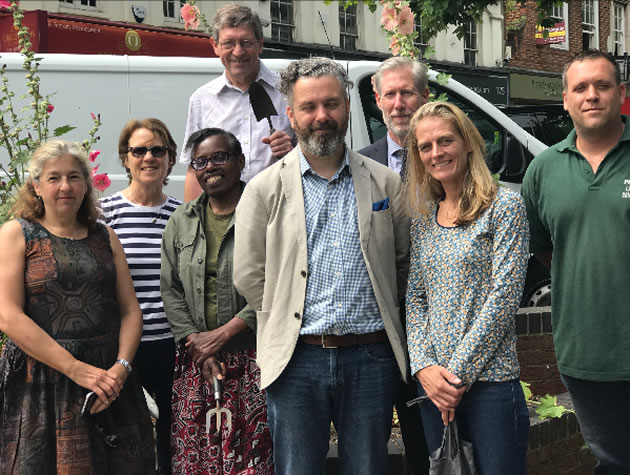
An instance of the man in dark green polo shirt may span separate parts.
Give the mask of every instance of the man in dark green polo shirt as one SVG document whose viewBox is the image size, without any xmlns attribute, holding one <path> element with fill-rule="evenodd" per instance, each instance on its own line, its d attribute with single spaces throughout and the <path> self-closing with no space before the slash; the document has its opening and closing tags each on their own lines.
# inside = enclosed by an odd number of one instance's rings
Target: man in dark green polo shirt
<svg viewBox="0 0 630 475">
<path fill-rule="evenodd" d="M 630 474 L 630 129 L 627 116 L 621 116 L 620 109 L 625 96 L 625 85 L 621 82 L 619 68 L 611 55 L 595 50 L 588 50 L 579 53 L 566 64 L 563 72 L 564 106 L 572 118 L 575 128 L 566 139 L 543 152 L 531 164 L 524 179 L 522 191 L 526 203 L 530 225 L 532 252 L 552 269 L 552 321 L 555 349 L 562 380 L 569 391 L 586 441 L 598 459 L 596 474 Z"/>
</svg>

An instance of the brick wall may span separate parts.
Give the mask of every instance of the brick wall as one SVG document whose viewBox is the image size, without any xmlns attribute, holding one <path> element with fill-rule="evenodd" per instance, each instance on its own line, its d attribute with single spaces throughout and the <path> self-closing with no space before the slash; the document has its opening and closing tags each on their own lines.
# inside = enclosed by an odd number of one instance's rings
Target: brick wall
<svg viewBox="0 0 630 475">
<path fill-rule="evenodd" d="M 506 32 L 505 38 L 506 44 L 512 47 L 512 58 L 509 63 L 510 67 L 529 69 L 550 72 L 561 72 L 564 65 L 572 55 L 582 50 L 582 5 L 580 1 L 568 1 L 568 18 L 569 50 L 553 48 L 549 45 L 535 45 L 535 32 L 538 15 L 535 0 L 528 0 L 520 3 L 520 8 L 515 12 L 510 12 L 505 16 L 508 24 L 512 19 L 525 14 L 527 19 L 523 29 L 517 32 Z M 610 1 L 599 1 L 599 46 L 601 50 L 606 51 L 608 38 L 610 34 Z"/>
</svg>

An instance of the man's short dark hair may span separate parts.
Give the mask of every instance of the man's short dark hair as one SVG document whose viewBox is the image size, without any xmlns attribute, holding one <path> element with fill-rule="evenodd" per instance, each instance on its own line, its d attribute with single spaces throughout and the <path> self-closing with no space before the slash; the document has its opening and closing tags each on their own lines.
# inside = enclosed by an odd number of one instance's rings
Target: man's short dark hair
<svg viewBox="0 0 630 475">
<path fill-rule="evenodd" d="M 567 72 L 571 65 L 576 62 L 580 62 L 586 60 L 592 60 L 601 58 L 610 62 L 614 69 L 615 77 L 615 81 L 617 85 L 621 85 L 621 74 L 619 64 L 615 61 L 614 57 L 611 53 L 600 51 L 596 49 L 586 49 L 575 54 L 564 66 L 562 73 L 563 88 L 566 92 L 568 85 L 567 76 Z"/>
<path fill-rule="evenodd" d="M 293 88 L 298 79 L 302 78 L 311 77 L 333 76 L 338 80 L 345 98 L 349 100 L 348 89 L 353 87 L 353 82 L 349 79 L 344 67 L 335 61 L 328 58 L 320 57 L 312 57 L 291 62 L 285 70 L 280 73 L 281 80 L 277 87 L 280 92 L 286 95 L 289 106 L 292 107 L 292 94 Z"/>
</svg>

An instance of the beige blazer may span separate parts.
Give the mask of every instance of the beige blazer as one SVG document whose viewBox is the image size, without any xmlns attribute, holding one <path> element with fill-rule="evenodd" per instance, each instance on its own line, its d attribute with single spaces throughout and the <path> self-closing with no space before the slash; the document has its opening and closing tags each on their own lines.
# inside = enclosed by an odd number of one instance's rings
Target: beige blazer
<svg viewBox="0 0 630 475">
<path fill-rule="evenodd" d="M 257 312 L 257 362 L 261 369 L 261 384 L 264 389 L 281 374 L 291 358 L 299 336 L 304 308 L 308 265 L 306 225 L 302 182 L 297 147 L 282 159 L 256 176 L 246 187 L 236 210 L 234 264 L 234 283 L 239 292 Z M 409 219 L 404 210 L 401 181 L 399 175 L 377 162 L 350 151 L 349 160 L 357 203 L 360 241 L 362 252 L 388 337 L 403 378 L 406 379 L 408 357 L 404 330 L 399 313 L 399 304 L 403 299 L 406 288 L 409 260 Z M 373 204 L 389 197 L 389 208 L 381 211 L 372 211 Z"/>
</svg>

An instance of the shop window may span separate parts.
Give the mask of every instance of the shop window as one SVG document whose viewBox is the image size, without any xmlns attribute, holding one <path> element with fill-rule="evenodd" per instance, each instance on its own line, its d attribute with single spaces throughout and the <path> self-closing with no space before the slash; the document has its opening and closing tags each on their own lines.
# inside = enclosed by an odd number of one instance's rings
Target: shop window
<svg viewBox="0 0 630 475">
<path fill-rule="evenodd" d="M 293 20 L 293 0 L 271 0 L 270 6 L 271 16 L 271 38 L 280 42 L 287 43 L 293 42 L 292 33 L 294 27 Z"/>
<path fill-rule="evenodd" d="M 357 5 L 351 5 L 344 9 L 343 5 L 339 5 L 340 38 L 340 46 L 342 50 L 353 51 L 357 50 L 358 27 L 357 24 Z"/>
</svg>

